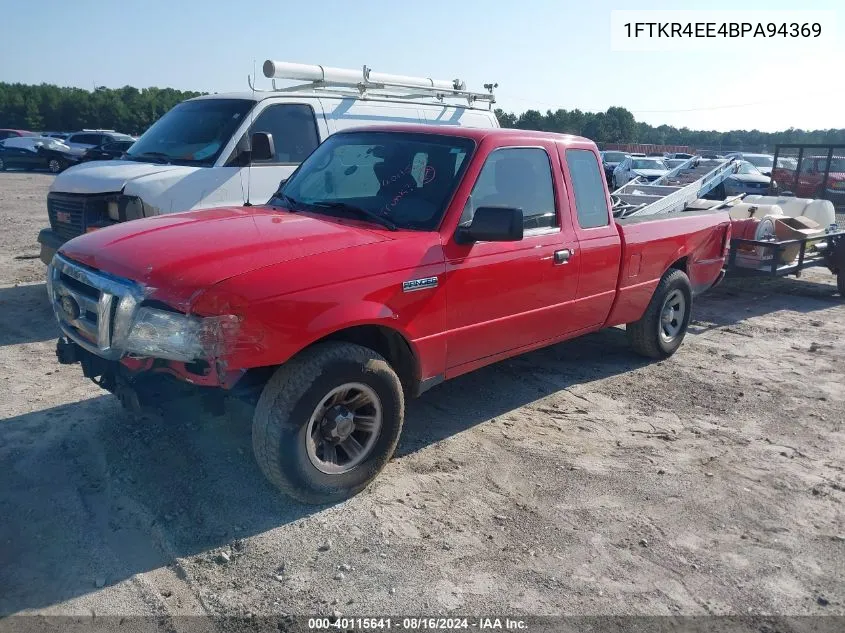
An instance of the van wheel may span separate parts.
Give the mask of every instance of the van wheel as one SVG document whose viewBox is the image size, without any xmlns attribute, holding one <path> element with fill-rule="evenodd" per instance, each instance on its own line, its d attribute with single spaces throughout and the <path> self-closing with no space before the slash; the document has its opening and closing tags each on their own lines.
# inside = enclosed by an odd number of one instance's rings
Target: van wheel
<svg viewBox="0 0 845 633">
<path fill-rule="evenodd" d="M 685 271 L 671 268 L 661 279 L 647 308 L 641 319 L 626 326 L 628 339 L 633 349 L 643 356 L 658 359 L 669 358 L 680 346 L 686 333 L 691 315 L 692 299 L 691 285 Z"/>
<path fill-rule="evenodd" d="M 317 345 L 280 367 L 265 386 L 257 404 L 252 427 L 253 450 L 259 466 L 269 481 L 283 492 L 305 503 L 318 504 L 334 502 L 353 496 L 365 488 L 383 468 L 393 454 L 401 432 L 404 414 L 404 394 L 397 375 L 384 358 L 368 348 L 349 343 L 329 342 Z"/>
</svg>

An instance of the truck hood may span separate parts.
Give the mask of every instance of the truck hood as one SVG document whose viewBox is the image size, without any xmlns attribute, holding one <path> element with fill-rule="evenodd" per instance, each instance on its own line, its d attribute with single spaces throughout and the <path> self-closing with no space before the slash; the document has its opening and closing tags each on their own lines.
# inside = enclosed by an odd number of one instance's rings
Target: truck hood
<svg viewBox="0 0 845 633">
<path fill-rule="evenodd" d="M 144 284 L 149 298 L 161 300 L 175 308 L 187 311 L 195 294 L 229 278 L 261 268 L 301 258 L 390 239 L 376 231 L 336 219 L 283 211 L 266 207 L 227 207 L 157 216 L 114 225 L 79 236 L 64 244 L 59 252 L 70 259 L 95 269 Z"/>
<path fill-rule="evenodd" d="M 148 176 L 165 172 L 170 172 L 175 176 L 182 177 L 201 168 L 188 166 L 166 165 L 119 160 L 96 161 L 79 164 L 59 174 L 54 180 L 49 191 L 53 192 L 89 194 L 118 192 L 122 191 L 128 182 Z"/>
</svg>

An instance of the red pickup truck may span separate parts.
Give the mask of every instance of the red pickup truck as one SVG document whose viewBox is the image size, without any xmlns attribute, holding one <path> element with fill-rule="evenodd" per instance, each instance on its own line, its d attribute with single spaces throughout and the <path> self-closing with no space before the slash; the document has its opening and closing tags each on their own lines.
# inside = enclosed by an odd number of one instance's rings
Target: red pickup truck
<svg viewBox="0 0 845 633">
<path fill-rule="evenodd" d="M 678 350 L 687 329 L 693 297 L 720 281 L 730 238 L 730 221 L 726 212 L 693 212 L 615 221 L 596 144 L 580 137 L 507 129 L 479 130 L 437 126 L 392 126 L 352 130 L 334 134 L 315 150 L 266 205 L 231 207 L 164 215 L 120 224 L 78 237 L 64 244 L 50 266 L 48 290 L 63 334 L 56 347 L 60 363 L 81 363 L 84 374 L 134 407 L 161 401 L 171 383 L 214 398 L 227 395 L 253 399 L 253 452 L 263 472 L 279 489 L 303 501 L 320 503 L 347 497 L 365 488 L 391 457 L 401 431 L 406 400 L 443 381 L 497 361 L 606 327 L 625 324 L 633 349 L 651 358 L 666 358 Z"/>
</svg>

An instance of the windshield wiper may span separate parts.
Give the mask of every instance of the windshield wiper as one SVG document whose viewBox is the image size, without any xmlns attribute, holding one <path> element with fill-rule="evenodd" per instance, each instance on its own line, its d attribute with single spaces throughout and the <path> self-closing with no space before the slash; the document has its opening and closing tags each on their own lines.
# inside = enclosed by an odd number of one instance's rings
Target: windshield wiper
<svg viewBox="0 0 845 633">
<path fill-rule="evenodd" d="M 302 203 L 301 202 L 286 194 L 281 193 L 277 191 L 271 200 L 278 200 L 282 201 L 289 211 L 294 212 L 300 210 L 296 207 L 301 207 Z"/>
<path fill-rule="evenodd" d="M 341 201 L 315 201 L 307 204 L 319 207 L 350 211 L 368 219 L 385 227 L 392 231 L 398 230 L 396 225 L 389 219 L 376 213 L 361 207 Z"/>
<path fill-rule="evenodd" d="M 161 152 L 146 152 L 139 154 L 126 154 L 128 157 L 138 159 L 157 159 L 163 164 L 169 164 L 172 159 L 171 155 Z"/>
</svg>

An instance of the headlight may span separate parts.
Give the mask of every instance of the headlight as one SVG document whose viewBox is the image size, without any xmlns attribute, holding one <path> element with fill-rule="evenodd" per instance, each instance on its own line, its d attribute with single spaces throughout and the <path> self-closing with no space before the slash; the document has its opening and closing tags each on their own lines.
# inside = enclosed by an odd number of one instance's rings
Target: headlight
<svg viewBox="0 0 845 633">
<path fill-rule="evenodd" d="M 143 201 L 138 196 L 121 195 L 117 198 L 118 210 L 118 218 L 126 221 L 130 220 L 139 219 L 145 217 Z"/>
<path fill-rule="evenodd" d="M 185 362 L 218 357 L 228 348 L 227 342 L 232 340 L 231 334 L 238 323 L 237 317 L 230 315 L 203 318 L 141 306 L 136 314 L 125 344 L 125 352 L 132 354 Z"/>
</svg>

